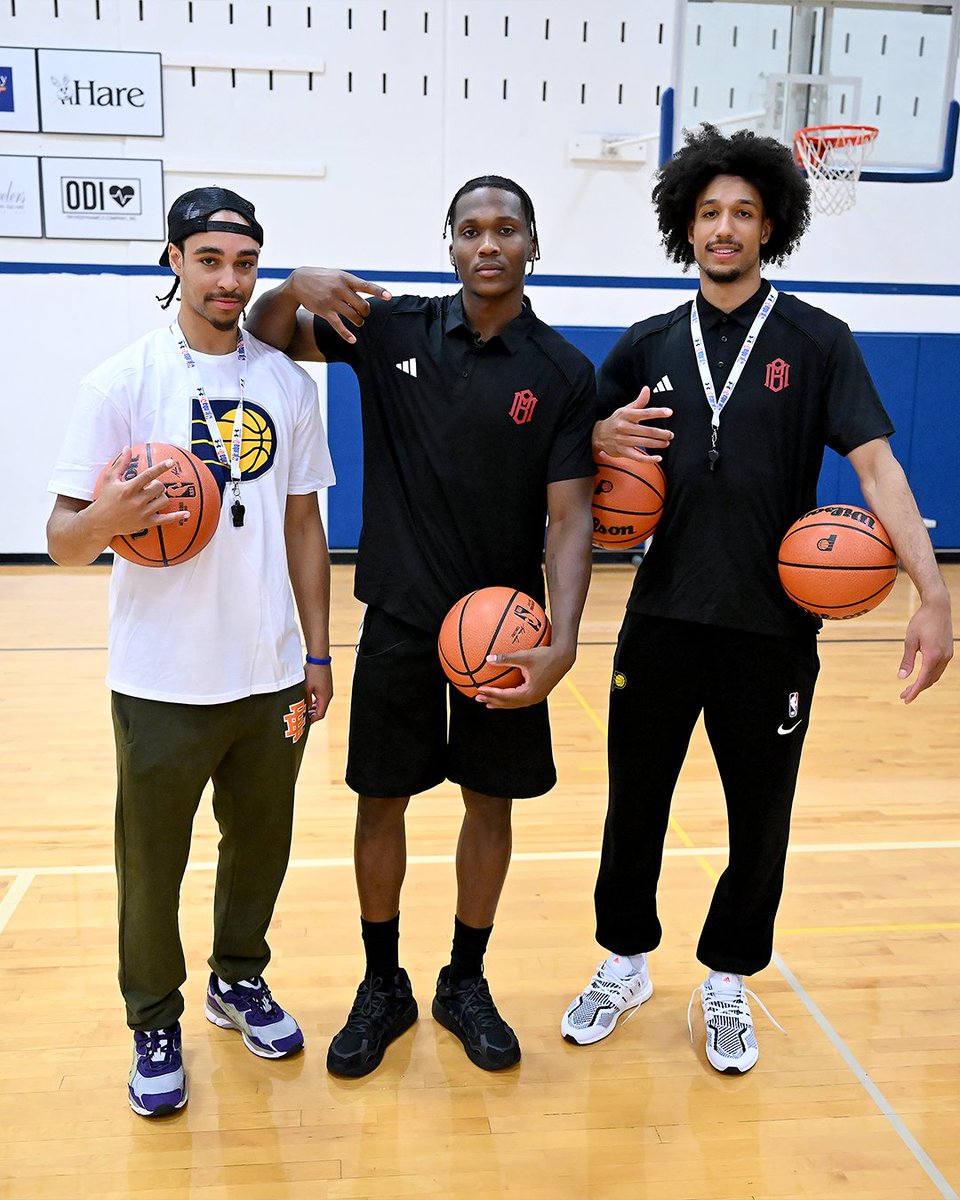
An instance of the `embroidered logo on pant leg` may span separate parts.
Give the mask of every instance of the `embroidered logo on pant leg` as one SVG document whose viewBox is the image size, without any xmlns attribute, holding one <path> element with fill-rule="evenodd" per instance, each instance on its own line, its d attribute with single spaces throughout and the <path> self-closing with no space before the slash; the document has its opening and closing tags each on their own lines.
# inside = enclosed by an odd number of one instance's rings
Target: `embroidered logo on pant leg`
<svg viewBox="0 0 960 1200">
<path fill-rule="evenodd" d="M 291 739 L 294 743 L 298 742 L 305 732 L 306 724 L 306 700 L 301 700 L 291 705 L 287 713 L 283 717 L 285 728 L 285 738 Z"/>
</svg>

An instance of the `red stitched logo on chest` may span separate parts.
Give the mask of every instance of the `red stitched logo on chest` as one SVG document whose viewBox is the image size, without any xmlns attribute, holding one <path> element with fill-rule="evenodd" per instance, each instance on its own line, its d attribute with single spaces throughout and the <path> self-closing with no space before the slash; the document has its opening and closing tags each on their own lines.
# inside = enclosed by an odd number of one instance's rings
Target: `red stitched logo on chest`
<svg viewBox="0 0 960 1200">
<path fill-rule="evenodd" d="M 524 389 L 516 392 L 509 414 L 517 425 L 521 425 L 532 420 L 534 409 L 537 403 L 537 399 L 529 389 Z"/>
<path fill-rule="evenodd" d="M 779 358 L 767 364 L 766 368 L 765 385 L 770 391 L 779 392 L 789 387 L 789 379 L 790 365 L 781 358 Z"/>
</svg>

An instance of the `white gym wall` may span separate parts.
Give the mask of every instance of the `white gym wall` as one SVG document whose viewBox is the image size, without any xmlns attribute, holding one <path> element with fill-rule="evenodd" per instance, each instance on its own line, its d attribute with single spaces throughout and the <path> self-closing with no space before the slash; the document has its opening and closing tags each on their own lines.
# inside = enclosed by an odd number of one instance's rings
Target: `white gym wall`
<svg viewBox="0 0 960 1200">
<path fill-rule="evenodd" d="M 450 197 L 466 178 L 488 172 L 512 176 L 530 192 L 536 206 L 543 255 L 535 277 L 564 277 L 529 289 L 540 316 L 560 326 L 622 326 L 687 298 L 659 245 L 649 198 L 657 157 L 661 90 L 677 81 L 681 5 L 674 0 L 433 0 L 271 0 L 0 0 L 0 45 L 158 51 L 163 59 L 165 134 L 161 139 L 0 132 L 0 154 L 163 159 L 166 204 L 187 189 L 211 182 L 234 188 L 254 201 L 266 235 L 262 265 L 285 270 L 304 262 L 341 266 L 389 279 L 391 290 L 442 291 L 449 285 L 419 279 L 422 272 L 449 272 L 442 227 Z M 5 424 L 17 452 L 7 466 L 9 502 L 0 529 L 0 555 L 41 553 L 50 503 L 46 484 L 79 377 L 96 363 L 166 319 L 153 297 L 168 288 L 164 277 L 135 271 L 156 266 L 162 242 L 0 239 L 0 310 Z M 786 282 L 949 285 L 953 292 L 933 295 L 832 291 L 803 293 L 862 331 L 954 333 L 960 328 L 955 252 L 943 216 L 958 208 L 960 182 L 929 185 L 863 185 L 855 210 L 837 217 L 817 217 L 799 254 L 775 277 Z M 698 5 L 715 67 L 725 60 L 738 5 Z M 614 162 L 570 157 L 597 152 L 601 137 L 644 138 Z M 101 273 L 72 273 L 85 265 Z"/>
</svg>

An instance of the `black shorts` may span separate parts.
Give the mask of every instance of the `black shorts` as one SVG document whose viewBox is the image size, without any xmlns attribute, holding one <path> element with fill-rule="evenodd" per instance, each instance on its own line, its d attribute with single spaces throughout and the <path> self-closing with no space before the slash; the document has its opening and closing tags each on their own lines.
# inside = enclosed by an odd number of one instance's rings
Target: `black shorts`
<svg viewBox="0 0 960 1200">
<path fill-rule="evenodd" d="M 556 779 L 546 701 L 523 709 L 491 710 L 448 685 L 440 664 L 435 635 L 409 625 L 377 608 L 366 609 L 353 680 L 346 782 L 357 794 L 375 797 L 406 797 L 429 789 L 448 779 L 480 794 L 514 799 L 542 795 L 554 786 Z M 447 702 L 449 693 L 449 734 Z"/>
</svg>

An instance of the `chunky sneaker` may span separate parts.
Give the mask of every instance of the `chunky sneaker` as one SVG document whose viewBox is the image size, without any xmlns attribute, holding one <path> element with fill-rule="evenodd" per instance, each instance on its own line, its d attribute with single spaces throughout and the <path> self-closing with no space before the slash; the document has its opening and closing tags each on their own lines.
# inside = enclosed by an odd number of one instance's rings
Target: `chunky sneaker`
<svg viewBox="0 0 960 1200">
<path fill-rule="evenodd" d="M 653 995 L 653 987 L 645 961 L 642 970 L 631 970 L 624 976 L 617 971 L 629 965 L 622 956 L 611 956 L 599 965 L 587 989 L 571 1003 L 561 1021 L 561 1033 L 566 1040 L 582 1045 L 591 1044 L 601 1040 L 613 1032 L 620 1017 L 626 1013 L 634 1012 Z"/>
<path fill-rule="evenodd" d="M 695 997 L 699 993 L 703 1011 L 706 1039 L 705 1049 L 708 1061 L 719 1072 L 731 1074 L 748 1072 L 758 1060 L 758 1049 L 748 997 L 755 999 L 766 1015 L 779 1030 L 783 1030 L 756 995 L 744 986 L 742 976 L 734 973 L 713 972 L 692 994 L 688 1008 L 688 1026 L 692 1042 L 693 1034 L 690 1014 Z"/>
<path fill-rule="evenodd" d="M 519 1043 L 514 1032 L 501 1017 L 490 994 L 488 983 L 482 976 L 452 984 L 449 979 L 449 967 L 444 967 L 440 972 L 432 1008 L 433 1017 L 460 1040 L 470 1061 L 485 1070 L 494 1071 L 510 1068 L 519 1062 L 521 1055 Z"/>
<path fill-rule="evenodd" d="M 224 985 L 213 972 L 208 985 L 205 1008 L 205 1015 L 210 1022 L 222 1028 L 232 1028 L 239 1031 L 247 1048 L 258 1057 L 274 1059 L 287 1057 L 302 1049 L 304 1040 L 296 1021 L 277 1004 L 263 978 L 259 976 L 230 985 Z"/>
<path fill-rule="evenodd" d="M 138 1114 L 145 1117 L 155 1117 L 171 1113 L 183 1107 L 188 1099 L 187 1083 L 181 1056 L 181 1027 L 177 1022 L 174 1026 L 150 1031 L 134 1031 L 134 1050 L 128 1085 L 128 1098 L 131 1108 Z"/>
<path fill-rule="evenodd" d="M 365 1076 L 379 1066 L 389 1045 L 417 1021 L 418 1008 L 407 973 L 402 967 L 389 983 L 377 977 L 368 976 L 361 982 L 345 1025 L 333 1038 L 327 1054 L 327 1070 L 337 1076 L 355 1078 Z"/>
</svg>

